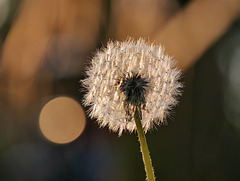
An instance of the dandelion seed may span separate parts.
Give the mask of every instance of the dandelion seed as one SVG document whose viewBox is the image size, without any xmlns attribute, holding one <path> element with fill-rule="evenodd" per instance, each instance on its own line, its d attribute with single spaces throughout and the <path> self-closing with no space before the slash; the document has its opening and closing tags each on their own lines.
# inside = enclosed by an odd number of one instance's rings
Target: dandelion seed
<svg viewBox="0 0 240 181">
<path fill-rule="evenodd" d="M 84 86 L 87 90 L 87 92 L 84 98 L 84 104 L 87 106 L 92 106 L 90 109 L 90 114 L 91 118 L 96 118 L 100 126 L 108 126 L 110 130 L 118 132 L 120 137 L 121 133 L 127 130 L 130 132 L 136 130 L 136 125 L 134 121 L 133 113 L 139 105 L 141 109 L 141 121 L 144 131 L 146 132 L 156 124 L 158 125 L 164 122 L 165 119 L 172 107 L 177 104 L 177 98 L 180 93 L 180 89 L 182 85 L 179 81 L 180 71 L 174 67 L 175 63 L 172 58 L 165 54 L 164 47 L 147 43 L 145 40 L 141 39 L 135 42 L 129 38 L 126 42 L 109 42 L 106 48 L 96 54 L 96 55 L 92 60 L 91 65 L 87 71 L 87 78 L 82 81 Z"/>
</svg>

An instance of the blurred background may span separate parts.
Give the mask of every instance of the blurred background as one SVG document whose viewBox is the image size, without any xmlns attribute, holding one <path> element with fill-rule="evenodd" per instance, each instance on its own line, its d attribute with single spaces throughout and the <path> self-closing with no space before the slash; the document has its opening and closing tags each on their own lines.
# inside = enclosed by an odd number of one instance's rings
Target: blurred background
<svg viewBox="0 0 240 181">
<path fill-rule="evenodd" d="M 121 0 L 117 1 L 105 0 L 81 0 L 77 1 L 43 0 L 0 0 L 0 181 L 7 181 L 115 181 L 146 180 L 137 135 L 125 133 L 119 138 L 117 134 L 111 132 L 106 128 L 100 129 L 95 121 L 85 116 L 87 108 L 81 105 L 83 94 L 79 80 L 84 79 L 84 71 L 95 51 L 106 45 L 107 40 L 123 40 L 130 36 L 134 38 L 145 37 L 156 44 L 161 43 L 165 45 L 167 52 L 178 61 L 177 66 L 183 70 L 182 80 L 184 84 L 184 91 L 179 103 L 168 119 L 168 125 L 162 125 L 146 134 L 157 180 L 169 181 L 180 180 L 189 181 L 202 180 L 235 181 L 240 180 L 240 25 L 240 2 L 233 0 L 211 0 L 207 1 L 197 0 Z"/>
</svg>

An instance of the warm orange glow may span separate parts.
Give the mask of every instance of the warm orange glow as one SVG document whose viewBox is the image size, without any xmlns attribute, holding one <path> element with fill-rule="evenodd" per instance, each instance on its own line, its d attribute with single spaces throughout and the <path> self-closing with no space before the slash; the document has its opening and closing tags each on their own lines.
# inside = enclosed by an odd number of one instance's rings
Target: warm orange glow
<svg viewBox="0 0 240 181">
<path fill-rule="evenodd" d="M 48 102 L 43 108 L 40 115 L 39 122 L 40 129 L 42 133 L 46 138 L 52 142 L 60 144 L 68 143 L 72 141 L 78 137 L 83 131 L 86 123 L 86 119 L 85 114 L 80 104 L 71 98 L 67 97 L 58 97 Z"/>
</svg>

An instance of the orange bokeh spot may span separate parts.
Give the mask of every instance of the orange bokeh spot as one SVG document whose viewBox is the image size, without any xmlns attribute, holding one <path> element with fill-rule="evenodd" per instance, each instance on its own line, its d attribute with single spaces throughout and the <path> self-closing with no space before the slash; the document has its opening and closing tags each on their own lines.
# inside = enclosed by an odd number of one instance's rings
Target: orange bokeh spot
<svg viewBox="0 0 240 181">
<path fill-rule="evenodd" d="M 63 144 L 68 143 L 76 139 L 83 131 L 85 127 L 86 121 L 85 113 L 79 103 L 73 99 L 68 97 L 59 97 L 50 101 L 45 105 L 41 111 L 39 119 L 39 123 L 40 129 L 42 133 L 46 138 L 52 142 L 60 144 Z"/>
</svg>

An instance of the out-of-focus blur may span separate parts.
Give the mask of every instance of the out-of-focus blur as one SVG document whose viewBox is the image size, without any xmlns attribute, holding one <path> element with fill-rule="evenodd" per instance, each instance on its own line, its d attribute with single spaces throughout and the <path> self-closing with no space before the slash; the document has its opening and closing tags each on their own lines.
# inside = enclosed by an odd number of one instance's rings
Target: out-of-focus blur
<svg viewBox="0 0 240 181">
<path fill-rule="evenodd" d="M 6 0 L 1 0 L 0 3 L 0 11 L 1 9 L 0 16 L 0 29 L 2 27 L 6 20 L 8 16 L 9 10 L 9 2 Z"/>
<path fill-rule="evenodd" d="M 124 134 L 119 139 L 116 133 L 110 133 L 107 128 L 101 129 L 94 120 L 90 120 L 86 115 L 88 110 L 81 105 L 84 90 L 78 81 L 84 78 L 84 70 L 96 50 L 104 47 L 108 39 L 117 40 L 124 40 L 129 36 L 134 38 L 145 37 L 147 40 L 165 45 L 166 51 L 177 60 L 177 66 L 183 70 L 184 92 L 179 104 L 168 120 L 168 125 L 162 126 L 147 134 L 150 149 L 157 180 L 182 180 L 186 181 L 199 180 L 216 180 L 220 181 L 231 180 L 240 180 L 240 56 L 240 1 L 230 0 L 152 0 L 148 1 L 130 0 L 120 0 L 116 1 L 108 0 L 71 1 L 47 0 L 0 0 L 0 180 L 13 181 L 24 180 L 49 181 L 55 180 L 62 181 L 69 180 L 98 181 L 143 180 L 145 175 L 136 134 Z"/>
<path fill-rule="evenodd" d="M 55 143 L 64 144 L 64 143 L 68 143 L 76 139 L 83 131 L 86 123 L 85 114 L 81 106 L 74 100 L 70 98 L 66 97 L 59 97 L 50 101 L 42 108 L 39 119 L 39 123 L 40 129 L 43 135 L 49 140 Z"/>
</svg>

